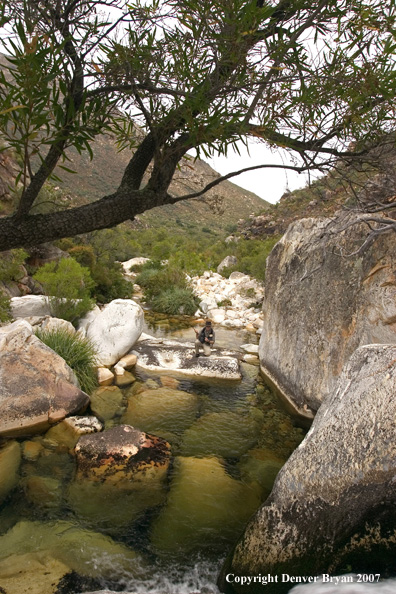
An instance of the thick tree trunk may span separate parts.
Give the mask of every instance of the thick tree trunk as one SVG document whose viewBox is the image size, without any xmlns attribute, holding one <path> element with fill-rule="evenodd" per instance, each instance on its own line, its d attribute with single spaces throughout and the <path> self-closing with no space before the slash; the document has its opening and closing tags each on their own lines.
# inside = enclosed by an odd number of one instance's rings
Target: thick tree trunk
<svg viewBox="0 0 396 594">
<path fill-rule="evenodd" d="M 124 192 L 120 190 L 110 196 L 106 196 L 93 203 L 68 210 L 42 215 L 27 215 L 21 218 L 7 217 L 0 219 L 0 251 L 21 247 L 26 247 L 58 239 L 77 235 L 99 229 L 113 227 L 127 220 L 131 220 L 136 215 L 164 203 L 166 199 L 166 194 L 156 193 L 145 190 Z"/>
</svg>

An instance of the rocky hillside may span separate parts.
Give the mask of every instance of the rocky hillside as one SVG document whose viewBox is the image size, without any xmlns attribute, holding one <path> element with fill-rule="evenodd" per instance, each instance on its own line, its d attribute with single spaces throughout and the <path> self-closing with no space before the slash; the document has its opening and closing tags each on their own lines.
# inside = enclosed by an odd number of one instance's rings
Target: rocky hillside
<svg viewBox="0 0 396 594">
<path fill-rule="evenodd" d="M 264 238 L 285 233 L 289 225 L 296 220 L 309 217 L 327 217 L 344 207 L 351 208 L 368 201 L 379 203 L 384 201 L 384 196 L 388 196 L 386 203 L 390 202 L 389 196 L 392 192 L 392 188 L 396 185 L 396 152 L 394 140 L 390 139 L 388 143 L 372 151 L 369 156 L 371 160 L 363 166 L 347 167 L 341 164 L 335 169 L 303 189 L 285 193 L 277 204 L 265 206 L 258 215 L 252 215 L 245 221 L 239 225 L 239 231 L 247 238 Z"/>
<path fill-rule="evenodd" d="M 140 227 L 173 224 L 177 220 L 182 224 L 210 225 L 215 230 L 224 230 L 227 226 L 236 224 L 239 220 L 259 211 L 269 204 L 253 193 L 227 181 L 211 190 L 203 197 L 153 209 L 139 216 L 136 222 Z M 128 151 L 117 152 L 113 138 L 102 135 L 93 144 L 94 159 L 90 160 L 87 152 L 80 155 L 76 152 L 71 153 L 69 167 L 75 170 L 77 174 L 59 171 L 59 175 L 62 179 L 62 187 L 79 201 L 92 200 L 111 192 L 119 185 L 124 170 L 130 158 Z M 180 168 L 176 173 L 169 193 L 180 196 L 198 191 L 220 175 L 202 160 L 184 159 Z"/>
</svg>

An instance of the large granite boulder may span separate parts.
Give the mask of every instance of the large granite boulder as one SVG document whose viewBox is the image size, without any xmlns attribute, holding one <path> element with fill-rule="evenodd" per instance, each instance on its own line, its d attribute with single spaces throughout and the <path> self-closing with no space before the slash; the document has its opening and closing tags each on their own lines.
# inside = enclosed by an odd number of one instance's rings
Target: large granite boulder
<svg viewBox="0 0 396 594">
<path fill-rule="evenodd" d="M 344 364 L 358 347 L 364 344 L 393 344 L 396 340 L 396 234 L 378 235 L 363 253 L 356 254 L 368 235 L 369 229 L 362 218 L 350 214 L 349 218 L 329 219 L 303 219 L 292 224 L 283 237 L 276 245 L 267 260 L 265 298 L 263 307 L 264 317 L 259 353 L 263 372 L 285 397 L 301 411 L 307 405 L 315 411 L 334 389 Z"/>
<path fill-rule="evenodd" d="M 345 367 L 336 390 L 321 407 L 307 436 L 279 473 L 270 496 L 250 522 L 223 569 L 220 581 L 221 590 L 229 592 L 262 592 L 261 583 L 242 586 L 232 576 L 268 574 L 278 577 L 277 583 L 271 583 L 271 593 L 287 592 L 292 584 L 282 580 L 282 574 L 293 576 L 311 576 L 344 573 L 347 566 L 355 573 L 386 573 L 393 570 L 396 550 L 396 442 L 394 438 L 396 411 L 396 345 L 369 345 L 358 348 Z"/>
<path fill-rule="evenodd" d="M 126 299 L 117 299 L 106 305 L 102 311 L 94 317 L 87 329 L 87 337 L 96 345 L 98 361 L 102 366 L 109 366 L 113 365 L 130 350 L 140 336 L 142 331 L 144 318 L 143 310 L 137 303 L 132 300 Z"/>
<path fill-rule="evenodd" d="M 52 425 L 86 407 L 90 398 L 79 389 L 77 380 L 73 372 L 63 359 L 38 339 L 33 333 L 32 327 L 25 320 L 19 320 L 0 329 L 0 437 L 19 437 L 46 431 Z"/>
</svg>

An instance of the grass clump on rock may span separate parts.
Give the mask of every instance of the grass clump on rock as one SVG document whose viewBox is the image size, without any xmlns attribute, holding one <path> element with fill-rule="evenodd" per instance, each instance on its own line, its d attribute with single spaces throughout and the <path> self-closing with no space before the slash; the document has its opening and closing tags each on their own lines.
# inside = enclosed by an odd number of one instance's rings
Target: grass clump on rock
<svg viewBox="0 0 396 594">
<path fill-rule="evenodd" d="M 79 382 L 81 389 L 88 394 L 92 393 L 98 385 L 97 381 L 96 362 L 96 352 L 94 346 L 90 340 L 77 334 L 63 328 L 59 328 L 52 330 L 40 330 L 36 331 L 36 336 L 45 344 L 53 350 L 64 359 L 74 372 Z"/>
</svg>

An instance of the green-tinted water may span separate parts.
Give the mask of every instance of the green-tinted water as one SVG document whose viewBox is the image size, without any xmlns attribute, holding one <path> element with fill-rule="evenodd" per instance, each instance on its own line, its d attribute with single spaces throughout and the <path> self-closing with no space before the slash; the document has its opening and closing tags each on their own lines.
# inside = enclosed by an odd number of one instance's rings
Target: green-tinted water
<svg viewBox="0 0 396 594">
<path fill-rule="evenodd" d="M 130 424 L 168 440 L 171 445 L 172 459 L 170 472 L 148 473 L 138 481 L 113 484 L 83 480 L 76 475 L 72 439 L 59 426 L 42 436 L 12 446 L 12 457 L 23 455 L 16 487 L 0 509 L 0 586 L 9 594 L 50 594 L 62 574 L 73 572 L 61 591 L 72 593 L 108 587 L 143 593 L 160 591 L 164 593 L 216 592 L 215 579 L 224 554 L 241 531 L 251 515 L 268 495 L 277 471 L 303 437 L 303 432 L 282 408 L 257 375 L 258 367 L 242 364 L 243 380 L 239 382 L 181 380 L 167 376 L 143 375 L 129 388 L 104 390 L 94 397 L 92 407 L 102 418 L 107 428 L 121 423 Z M 237 343 L 252 342 L 252 335 L 235 331 L 218 331 L 220 346 L 232 347 Z M 191 327 L 176 332 L 190 339 Z M 76 574 L 84 577 L 79 583 Z"/>
</svg>

